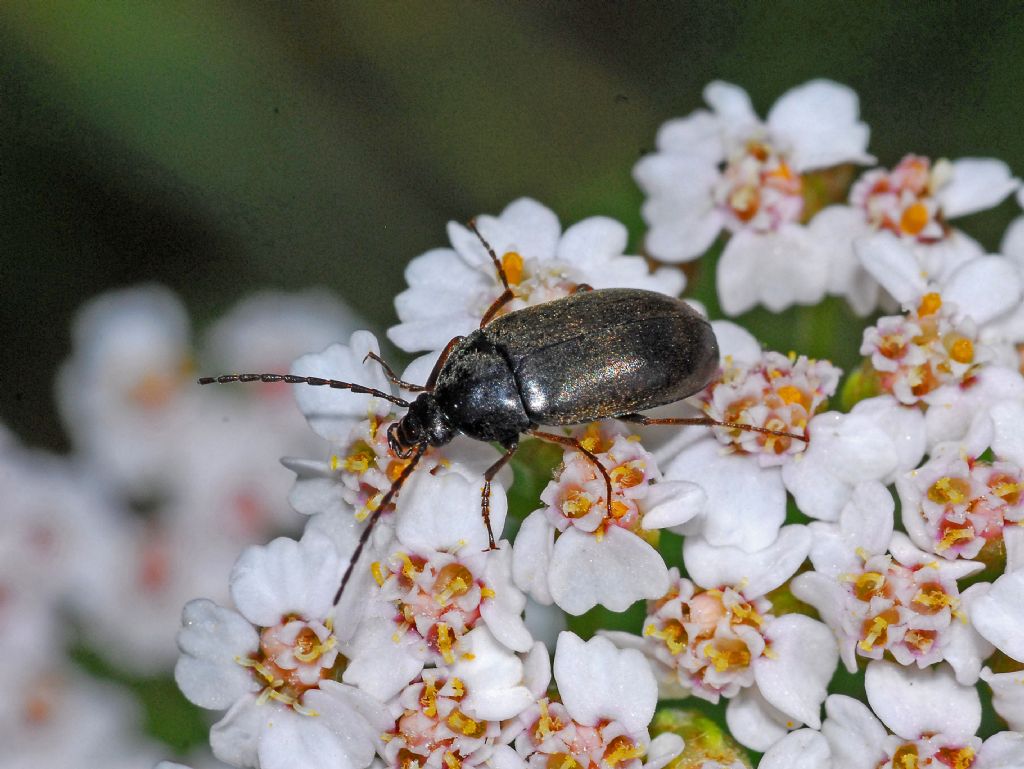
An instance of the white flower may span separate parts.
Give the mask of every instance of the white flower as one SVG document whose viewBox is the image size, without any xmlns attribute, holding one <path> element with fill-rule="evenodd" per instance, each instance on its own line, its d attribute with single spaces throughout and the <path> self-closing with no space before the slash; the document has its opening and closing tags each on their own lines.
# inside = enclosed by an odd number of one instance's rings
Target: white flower
<svg viewBox="0 0 1024 769">
<path fill-rule="evenodd" d="M 724 427 L 693 427 L 680 431 L 680 437 L 697 436 L 670 460 L 664 460 L 678 444 L 661 447 L 659 457 L 666 465 L 665 476 L 671 480 L 692 482 L 700 486 L 708 497 L 703 516 L 680 530 L 686 534 L 698 532 L 714 545 L 734 545 L 753 552 L 772 544 L 785 517 L 786 484 L 802 480 L 799 474 L 784 474 L 782 468 L 806 451 L 808 444 L 795 438 Z M 696 397 L 707 415 L 717 420 L 766 428 L 799 436 L 806 434 L 809 421 L 835 391 L 840 371 L 826 362 L 785 356 L 771 352 L 764 353 L 751 335 L 727 321 L 712 324 L 719 339 L 723 368 L 717 378 Z M 850 445 L 850 454 L 862 451 L 855 442 Z"/>
<path fill-rule="evenodd" d="M 809 224 L 810 231 L 827 246 L 831 260 L 828 283 L 829 293 L 845 296 L 860 315 L 867 315 L 877 305 L 879 282 L 863 268 L 857 257 L 857 242 L 879 231 L 891 233 L 913 252 L 922 270 L 939 280 L 967 259 L 981 255 L 982 249 L 974 240 L 949 225 L 949 220 L 995 206 L 1019 185 L 1005 164 L 997 160 L 970 158 L 953 161 L 940 160 L 934 163 L 926 157 L 907 155 L 891 171 L 879 168 L 866 172 L 850 190 L 850 205 L 830 206 L 817 214 Z"/>
<path fill-rule="evenodd" d="M 681 578 L 673 570 L 673 586 L 667 594 L 651 604 L 641 640 L 623 633 L 609 634 L 617 644 L 639 647 L 650 657 L 666 697 L 691 694 L 716 703 L 722 695 L 730 700 L 726 713 L 732 735 L 746 746 L 762 751 L 799 723 L 820 726 L 819 709 L 839 657 L 835 642 L 826 625 L 799 614 L 775 616 L 765 594 L 785 583 L 802 564 L 811 545 L 811 533 L 803 526 L 784 527 L 773 546 L 749 554 L 736 548 L 712 546 L 698 537 L 688 537 L 684 544 L 684 562 L 693 581 Z"/>
<path fill-rule="evenodd" d="M 544 769 L 553 765 L 566 768 L 598 766 L 602 769 L 661 769 L 683 750 L 683 739 L 668 732 L 651 741 L 648 731 L 657 703 L 657 686 L 649 667 L 642 655 L 634 650 L 619 650 L 607 639 L 597 637 L 585 642 L 572 633 L 562 632 L 558 639 L 554 661 L 554 676 L 561 702 L 542 697 L 517 718 L 515 750 L 505 749 L 495 756 L 495 765 L 501 769 Z M 545 685 L 539 688 L 538 696 L 544 693 Z"/>
<path fill-rule="evenodd" d="M 928 462 L 897 480 L 903 522 L 910 537 L 920 548 L 951 558 L 976 558 L 988 542 L 1001 542 L 1005 528 L 1024 520 L 1024 508 L 1021 493 L 1024 488 L 1024 473 L 1020 466 L 995 454 L 993 462 L 980 457 L 993 445 L 1001 446 L 1016 438 L 1021 423 L 1016 419 L 989 420 L 983 413 L 961 442 L 942 443 L 935 447 Z M 1002 411 L 992 410 L 1001 415 L 1007 408 L 1019 411 L 1017 404 L 1001 404 Z"/>
<path fill-rule="evenodd" d="M 244 552 L 231 575 L 232 596 L 239 612 L 222 608 L 204 599 L 187 604 L 178 641 L 181 653 L 174 675 L 185 696 L 202 707 L 229 711 L 211 730 L 211 744 L 217 757 L 237 766 L 270 769 L 298 766 L 320 767 L 347 766 L 360 769 L 371 762 L 381 734 L 390 722 L 383 704 L 358 688 L 332 680 L 345 664 L 348 639 L 354 630 L 355 617 L 342 617 L 343 626 L 336 628 L 332 600 L 345 565 L 328 539 L 312 535 L 299 542 L 282 538 Z"/>
<path fill-rule="evenodd" d="M 108 479 L 134 493 L 145 494 L 166 475 L 166 463 L 178 448 L 177 434 L 200 394 L 192 384 L 188 318 L 179 300 L 169 291 L 159 286 L 144 286 L 104 294 L 90 301 L 79 312 L 73 328 L 73 353 L 60 370 L 57 382 L 57 402 L 76 450 L 97 477 Z"/>
<path fill-rule="evenodd" d="M 743 89 L 717 80 L 706 87 L 704 95 L 713 112 L 699 111 L 661 126 L 657 140 L 658 152 L 642 159 L 633 170 L 635 178 L 648 197 L 642 211 L 650 229 L 645 243 L 656 258 L 671 262 L 688 261 L 704 253 L 723 229 L 732 233 L 718 266 L 717 284 L 723 311 L 736 315 L 760 303 L 777 312 L 793 303 L 812 304 L 825 294 L 829 256 L 802 225 L 804 173 L 849 162 L 864 163 L 874 160 L 866 152 L 869 128 L 858 120 L 858 98 L 852 90 L 829 81 L 815 80 L 786 92 L 773 106 L 764 124 L 758 119 Z"/>
<path fill-rule="evenodd" d="M 547 654 L 541 645 L 534 646 L 525 664 L 491 637 L 486 628 L 480 627 L 466 635 L 466 652 L 453 666 L 423 671 L 421 679 L 406 686 L 391 705 L 396 721 L 384 735 L 385 745 L 383 754 L 387 766 L 404 769 L 414 764 L 422 768 L 439 769 L 491 765 L 496 746 L 507 744 L 516 734 L 501 722 L 518 717 L 534 700 L 546 685 L 546 681 L 536 682 L 535 670 L 539 668 L 542 677 L 548 665 Z"/>
<path fill-rule="evenodd" d="M 795 596 L 815 607 L 838 639 L 841 658 L 850 672 L 857 671 L 857 656 L 879 659 L 887 652 L 901 664 L 925 667 L 947 659 L 966 684 L 976 681 L 982 660 L 991 651 L 965 622 L 957 580 L 981 570 L 982 564 L 968 561 L 939 561 L 913 547 L 903 534 L 893 534 L 893 498 L 877 481 L 859 485 L 836 523 L 811 523 L 815 539 L 809 555 L 815 570 L 796 576 L 791 587 Z"/>
<path fill-rule="evenodd" d="M 504 269 L 515 298 L 503 307 L 503 313 L 569 295 L 582 283 L 597 288 L 619 287 L 645 289 L 677 296 L 686 284 L 682 272 L 664 267 L 651 274 L 643 257 L 622 255 L 627 243 L 627 231 L 621 223 L 605 217 L 590 217 L 562 231 L 556 214 L 534 200 L 524 197 L 508 205 L 498 217 L 482 215 L 475 220 L 477 228 L 495 252 Z M 452 248 L 436 248 L 412 260 L 405 273 L 409 288 L 397 296 L 394 304 L 401 323 L 388 330 L 388 337 L 404 351 L 440 350 L 455 336 L 465 335 L 477 328 L 486 311 L 503 292 L 495 267 L 479 238 L 465 226 L 452 222 L 447 226 Z"/>
<path fill-rule="evenodd" d="M 647 540 L 657 529 L 680 525 L 698 513 L 704 498 L 699 488 L 688 482 L 664 481 L 653 456 L 617 422 L 605 422 L 578 429 L 576 435 L 584 447 L 595 455 L 611 479 L 612 497 L 609 501 L 606 482 L 591 460 L 574 449 L 567 450 L 557 472 L 540 497 L 547 507 L 534 511 L 524 520 L 514 545 L 513 572 L 517 584 L 537 601 L 547 604 L 553 602 L 570 614 L 579 615 L 598 604 L 620 612 L 639 599 L 660 596 L 668 587 L 668 572 L 663 560 Z"/>
</svg>

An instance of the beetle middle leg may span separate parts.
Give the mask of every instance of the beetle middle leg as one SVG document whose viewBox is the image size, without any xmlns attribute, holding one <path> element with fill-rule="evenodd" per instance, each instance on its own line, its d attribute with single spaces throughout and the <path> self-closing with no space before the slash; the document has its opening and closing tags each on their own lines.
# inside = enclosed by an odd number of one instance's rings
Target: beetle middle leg
<svg viewBox="0 0 1024 769">
<path fill-rule="evenodd" d="M 585 456 L 595 465 L 604 479 L 606 487 L 606 504 L 608 516 L 612 511 L 612 482 L 609 474 L 595 454 L 584 447 L 577 439 L 567 436 L 544 432 L 536 429 L 527 430 L 530 435 L 541 439 L 571 447 Z"/>
<path fill-rule="evenodd" d="M 501 457 L 490 467 L 486 471 L 484 475 L 485 481 L 482 489 L 481 504 L 481 512 L 489 540 L 488 551 L 497 549 L 490 522 L 490 504 L 491 482 L 497 474 L 512 457 L 518 448 L 518 442 L 506 446 L 505 454 Z"/>
<path fill-rule="evenodd" d="M 809 439 L 805 436 L 751 425 L 737 423 L 723 422 L 707 417 L 681 418 L 654 418 L 636 413 L 617 416 L 616 418 L 622 421 L 641 424 L 646 426 L 651 425 L 703 426 L 712 427 L 723 427 L 794 439 L 807 443 Z"/>
</svg>

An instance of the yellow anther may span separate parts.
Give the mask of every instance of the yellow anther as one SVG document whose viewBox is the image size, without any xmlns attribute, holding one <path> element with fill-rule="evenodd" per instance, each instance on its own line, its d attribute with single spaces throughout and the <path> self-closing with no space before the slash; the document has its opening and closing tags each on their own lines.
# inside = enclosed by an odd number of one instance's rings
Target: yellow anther
<svg viewBox="0 0 1024 769">
<path fill-rule="evenodd" d="M 371 565 L 371 572 L 378 586 L 383 586 L 385 579 L 383 570 L 379 561 L 374 561 Z"/>
<path fill-rule="evenodd" d="M 942 307 L 942 300 L 940 294 L 933 292 L 923 295 L 918 308 L 918 316 L 928 316 L 937 312 Z"/>
<path fill-rule="evenodd" d="M 452 649 L 453 643 L 449 625 L 443 622 L 440 622 L 436 624 L 437 630 L 437 646 L 446 664 L 454 664 L 455 658 Z"/>
<path fill-rule="evenodd" d="M 458 677 L 453 677 L 449 682 L 449 684 L 452 689 L 452 698 L 458 699 L 465 695 L 465 687 L 463 682 Z"/>
<path fill-rule="evenodd" d="M 329 467 L 331 471 L 337 471 L 341 465 L 341 460 L 339 456 L 335 454 L 332 454 L 329 459 Z"/>
<path fill-rule="evenodd" d="M 784 402 L 791 405 L 794 404 L 804 404 L 804 393 L 798 388 L 792 385 L 785 385 L 777 390 L 778 395 L 782 398 Z"/>
<path fill-rule="evenodd" d="M 488 587 L 484 586 L 481 589 L 481 598 L 484 599 L 494 598 L 496 595 L 495 591 Z"/>
<path fill-rule="evenodd" d="M 524 274 L 524 261 L 522 256 L 518 252 L 510 251 L 504 254 L 501 258 L 501 264 L 510 285 L 516 285 L 522 282 Z"/>
<path fill-rule="evenodd" d="M 944 534 L 942 538 L 936 545 L 936 552 L 941 554 L 962 540 L 971 540 L 974 536 L 973 528 L 949 528 Z"/>
<path fill-rule="evenodd" d="M 586 515 L 590 510 L 593 504 L 592 500 L 581 490 L 575 489 L 568 493 L 562 503 L 561 508 L 563 515 L 572 519 L 577 519 Z"/>
<path fill-rule="evenodd" d="M 900 229 L 904 232 L 911 235 L 917 235 L 924 229 L 928 222 L 929 218 L 929 213 L 927 208 L 922 202 L 915 202 L 904 210 L 900 218 Z"/>
<path fill-rule="evenodd" d="M 461 767 L 461 763 L 452 751 L 447 751 L 444 755 L 443 759 L 447 769 L 458 769 Z"/>
</svg>

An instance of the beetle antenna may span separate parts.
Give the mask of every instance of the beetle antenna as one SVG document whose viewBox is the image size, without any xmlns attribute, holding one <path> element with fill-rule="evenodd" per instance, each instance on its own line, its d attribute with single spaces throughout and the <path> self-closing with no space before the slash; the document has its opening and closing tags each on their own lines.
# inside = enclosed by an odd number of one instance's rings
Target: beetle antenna
<svg viewBox="0 0 1024 769">
<path fill-rule="evenodd" d="M 367 394 L 384 399 L 402 407 L 407 407 L 411 405 L 405 400 L 379 390 L 361 385 L 337 380 L 308 376 L 299 376 L 290 374 L 258 373 L 244 374 L 223 375 L 215 377 L 202 377 L 197 380 L 200 385 L 221 384 L 236 382 L 248 383 L 252 382 L 269 383 L 284 382 L 290 384 L 305 384 L 313 386 L 324 386 L 334 389 L 345 389 L 360 394 Z"/>
<path fill-rule="evenodd" d="M 427 449 L 427 442 L 418 445 L 412 458 L 392 484 L 373 512 L 366 526 L 363 530 L 333 600 L 332 605 L 337 606 L 352 575 L 355 567 L 367 542 L 381 515 L 404 484 Z"/>
</svg>

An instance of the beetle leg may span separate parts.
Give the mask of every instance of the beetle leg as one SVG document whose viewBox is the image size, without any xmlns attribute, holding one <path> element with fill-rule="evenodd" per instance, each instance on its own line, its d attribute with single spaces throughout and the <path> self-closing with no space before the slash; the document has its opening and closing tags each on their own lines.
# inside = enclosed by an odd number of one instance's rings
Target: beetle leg
<svg viewBox="0 0 1024 769">
<path fill-rule="evenodd" d="M 432 391 L 439 373 L 447 359 L 454 346 L 466 337 L 460 336 L 456 336 L 450 340 L 442 351 L 424 386 L 424 390 L 428 391 Z"/>
<path fill-rule="evenodd" d="M 484 238 L 475 225 L 475 221 L 470 220 L 468 226 L 481 242 L 493 262 L 504 291 L 490 306 L 482 318 L 480 328 L 485 327 L 503 306 L 514 299 L 515 295 L 510 286 L 504 267 L 498 258 L 493 248 Z"/>
<path fill-rule="evenodd" d="M 686 425 L 716 427 L 715 426 L 761 433 L 781 437 L 786 437 L 802 441 L 806 443 L 809 439 L 804 435 L 800 435 L 744 424 L 717 421 L 709 417 L 685 418 L 654 418 L 645 416 L 641 414 L 634 413 L 622 415 L 615 418 L 623 421 L 645 425 Z"/>
<path fill-rule="evenodd" d="M 595 465 L 605 480 L 606 492 L 607 513 L 611 516 L 612 494 L 612 484 L 610 476 L 607 471 L 596 456 L 582 445 L 579 441 L 572 437 L 549 433 L 534 429 L 526 431 L 532 436 L 555 443 L 570 446 L 584 455 Z"/>
<path fill-rule="evenodd" d="M 369 352 L 363 359 L 364 364 L 368 360 L 373 360 L 380 364 L 389 380 L 390 381 L 401 388 L 411 392 L 422 392 L 428 389 L 424 386 L 413 384 L 400 379 L 386 361 L 374 352 Z"/>
<path fill-rule="evenodd" d="M 511 458 L 518 448 L 518 443 L 516 442 L 506 447 L 506 453 L 487 469 L 484 475 L 485 480 L 482 491 L 481 504 L 481 513 L 487 530 L 489 541 L 488 551 L 497 549 L 490 522 L 490 501 L 491 481 Z"/>
</svg>

